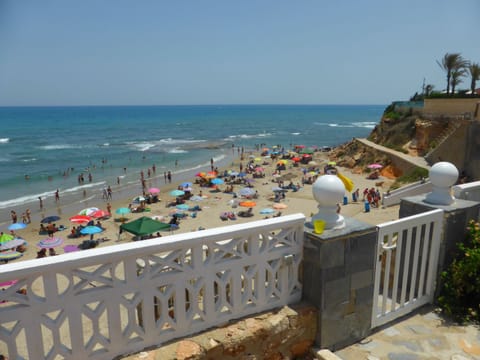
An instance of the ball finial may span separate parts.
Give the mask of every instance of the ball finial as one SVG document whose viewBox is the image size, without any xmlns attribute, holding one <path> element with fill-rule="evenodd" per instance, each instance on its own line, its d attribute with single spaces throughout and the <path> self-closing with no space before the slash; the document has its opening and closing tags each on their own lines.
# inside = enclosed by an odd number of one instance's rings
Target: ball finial
<svg viewBox="0 0 480 360">
<path fill-rule="evenodd" d="M 431 167 L 429 174 L 430 180 L 433 186 L 432 192 L 426 196 L 425 202 L 433 204 L 444 205 L 451 205 L 455 200 L 451 193 L 451 188 L 457 181 L 459 174 L 458 169 L 452 164 L 448 162 L 438 162 Z"/>
<path fill-rule="evenodd" d="M 345 187 L 342 181 L 335 175 L 323 175 L 318 178 L 313 185 L 312 190 L 314 198 L 318 203 L 318 213 L 312 217 L 312 222 L 315 220 L 321 220 L 325 221 L 325 229 L 338 228 L 344 226 L 344 217 L 337 213 L 337 204 L 342 202 L 345 192 Z"/>
</svg>

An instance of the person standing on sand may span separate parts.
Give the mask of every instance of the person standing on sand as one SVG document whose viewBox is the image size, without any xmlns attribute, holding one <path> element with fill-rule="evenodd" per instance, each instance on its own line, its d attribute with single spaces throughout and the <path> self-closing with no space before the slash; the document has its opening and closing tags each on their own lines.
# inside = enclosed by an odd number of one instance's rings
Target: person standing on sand
<svg viewBox="0 0 480 360">
<path fill-rule="evenodd" d="M 26 215 L 27 223 L 31 223 L 31 212 L 29 208 L 27 208 L 25 213 Z"/>
<path fill-rule="evenodd" d="M 17 221 L 17 215 L 15 211 L 13 210 L 11 210 L 11 215 L 12 223 L 16 223 Z"/>
<path fill-rule="evenodd" d="M 171 183 L 172 177 L 171 171 L 168 171 L 167 176 L 168 182 Z"/>
<path fill-rule="evenodd" d="M 59 189 L 57 189 L 55 193 L 55 202 L 58 202 L 60 200 L 59 193 Z"/>
<path fill-rule="evenodd" d="M 39 206 L 40 210 L 43 210 L 43 201 L 41 197 L 39 196 L 38 198 L 39 202 Z"/>
</svg>

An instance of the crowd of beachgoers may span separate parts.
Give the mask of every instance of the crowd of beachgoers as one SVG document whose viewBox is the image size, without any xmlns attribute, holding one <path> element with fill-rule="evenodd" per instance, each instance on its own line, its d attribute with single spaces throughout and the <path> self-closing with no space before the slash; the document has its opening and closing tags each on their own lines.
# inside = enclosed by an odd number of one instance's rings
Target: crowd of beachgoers
<svg viewBox="0 0 480 360">
<path fill-rule="evenodd" d="M 0 261 L 4 262 L 25 260 L 94 248 L 98 246 L 107 246 L 129 241 L 138 241 L 148 239 L 158 239 L 174 233 L 193 231 L 302 212 L 308 218 L 317 211 L 317 204 L 313 197 L 311 187 L 319 175 L 340 173 L 352 180 L 355 189 L 346 192 L 344 202 L 338 206 L 344 214 L 359 217 L 366 221 L 377 222 L 397 218 L 393 211 L 383 211 L 383 216 L 368 214 L 371 205 L 372 210 L 379 210 L 379 199 L 383 190 L 391 180 L 383 179 L 379 189 L 366 173 L 358 174 L 337 166 L 335 162 L 329 159 L 329 151 L 297 145 L 290 152 L 278 145 L 271 148 L 259 143 L 252 152 L 241 148 L 236 159 L 228 167 L 218 168 L 212 158 L 208 167 L 198 172 L 188 181 L 174 182 L 172 173 L 165 173 L 162 183 L 151 181 L 156 169 L 146 169 L 139 174 L 140 181 L 137 195 L 132 198 L 123 198 L 115 193 L 115 187 L 107 189 L 89 202 L 87 207 L 71 210 L 62 208 L 62 193 L 56 193 L 54 206 L 50 207 L 41 203 L 41 211 L 32 216 L 30 209 L 22 210 L 20 218 L 14 208 L 11 212 L 11 224 L 3 228 L 0 237 Z M 153 221 L 153 226 L 145 233 L 133 231 L 126 225 L 145 218 Z"/>
</svg>

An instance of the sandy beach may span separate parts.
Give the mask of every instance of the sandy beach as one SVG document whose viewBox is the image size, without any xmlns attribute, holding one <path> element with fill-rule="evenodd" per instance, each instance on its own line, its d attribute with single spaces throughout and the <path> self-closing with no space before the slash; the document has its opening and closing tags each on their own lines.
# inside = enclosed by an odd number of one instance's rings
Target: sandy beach
<svg viewBox="0 0 480 360">
<path fill-rule="evenodd" d="M 188 181 L 192 183 L 192 195 L 201 195 L 201 200 L 185 202 L 191 207 L 197 206 L 202 209 L 196 212 L 196 217 L 191 217 L 192 211 L 185 211 L 186 216 L 180 220 L 179 227 L 173 232 L 181 233 L 257 220 L 279 214 L 284 215 L 298 213 L 302 213 L 308 218 L 317 212 L 317 204 L 313 197 L 311 184 L 305 184 L 297 191 L 288 190 L 280 202 L 282 209 L 277 209 L 271 214 L 259 214 L 262 209 L 274 207 L 274 193 L 272 189 L 276 187 L 278 179 L 284 179 L 285 186 L 291 181 L 295 184 L 302 184 L 303 168 L 311 166 L 302 164 L 294 166 L 292 161 L 288 161 L 286 169 L 281 172 L 282 177 L 274 176 L 277 161 L 263 158 L 260 163 L 264 170 L 265 177 L 252 179 L 252 173 L 246 176 L 252 189 L 257 192 L 257 198 L 252 200 L 256 203 L 252 210 L 254 215 L 250 217 L 240 217 L 237 212 L 249 210 L 244 207 L 231 204 L 243 200 L 239 195 L 235 200 L 233 194 L 223 192 L 228 184 L 218 184 L 219 191 L 196 184 L 194 174 L 191 179 L 173 179 L 171 183 L 165 182 L 162 176 L 152 179 L 147 179 L 147 188 L 156 187 L 160 189 L 159 202 L 146 205 L 148 211 L 125 214 L 125 221 L 129 222 L 143 216 L 153 217 L 167 223 L 175 207 L 166 206 L 176 198 L 169 194 L 171 190 L 177 189 L 182 182 Z M 35 244 L 48 236 L 39 234 L 41 217 L 57 214 L 62 218 L 55 222 L 57 226 L 62 225 L 67 229 L 56 232 L 55 236 L 63 239 L 64 243 L 56 248 L 57 255 L 64 253 L 64 246 L 75 246 L 90 238 L 88 234 L 77 238 L 68 238 L 72 227 L 77 225 L 69 221 L 70 217 L 77 214 L 84 208 L 95 207 L 106 210 L 107 202 L 101 194 L 77 204 L 78 208 L 74 206 L 62 207 L 61 198 L 58 207 L 49 203 L 43 211 L 32 214 L 32 222 L 24 229 L 16 231 L 16 235 L 20 236 L 28 242 L 27 249 L 21 258 L 12 261 L 19 261 L 36 258 L 39 249 Z M 346 168 L 337 167 L 338 171 L 352 180 L 354 184 L 354 189 L 360 189 L 360 200 L 353 203 L 351 194 L 347 194 L 348 204 L 341 204 L 341 213 L 345 216 L 353 217 L 368 223 L 377 224 L 398 218 L 398 205 L 387 209 L 371 207 L 370 212 L 365 212 L 362 193 L 365 188 L 376 188 L 377 180 L 368 180 L 365 173 L 354 173 Z M 114 188 L 113 197 L 111 201 L 112 214 L 111 218 L 99 220 L 105 229 L 102 233 L 94 234 L 94 239 L 105 238 L 109 240 L 100 242 L 98 246 L 108 246 L 133 241 L 133 235 L 124 232 L 119 236 L 120 222 L 115 210 L 121 207 L 127 207 L 134 200 L 130 192 Z M 248 161 L 260 158 L 260 153 L 246 152 L 243 159 L 235 159 L 230 166 L 219 169 L 222 174 L 225 170 L 240 171 L 240 162 L 244 170 Z M 313 156 L 314 166 L 323 174 L 323 168 L 329 160 L 327 152 L 315 152 Z M 380 192 L 386 191 L 394 180 L 381 177 L 382 187 L 378 188 Z M 220 214 L 231 211 L 237 215 L 235 220 L 222 220 Z M 233 191 L 237 193 L 245 185 L 234 185 Z M 162 231 L 161 236 L 168 236 L 173 230 Z M 208 172 L 211 168 L 205 168 L 203 172 Z M 142 195 L 140 190 L 137 195 Z"/>
</svg>

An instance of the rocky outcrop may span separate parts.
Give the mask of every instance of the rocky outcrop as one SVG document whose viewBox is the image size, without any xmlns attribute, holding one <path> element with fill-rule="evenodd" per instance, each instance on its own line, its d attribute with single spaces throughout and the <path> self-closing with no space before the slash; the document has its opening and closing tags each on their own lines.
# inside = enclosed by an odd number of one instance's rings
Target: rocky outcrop
<svg viewBox="0 0 480 360">
<path fill-rule="evenodd" d="M 276 311 L 271 311 L 233 322 L 228 325 L 187 338 L 178 341 L 150 351 L 147 351 L 121 358 L 127 360 L 153 359 L 172 360 L 208 360 L 213 359 L 238 360 L 255 359 L 272 360 L 299 359 L 310 354 L 317 330 L 317 311 L 315 307 L 305 304 L 284 307 Z"/>
</svg>

